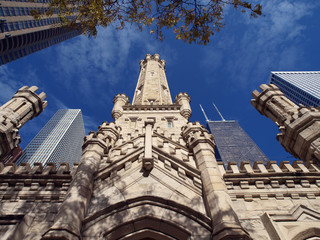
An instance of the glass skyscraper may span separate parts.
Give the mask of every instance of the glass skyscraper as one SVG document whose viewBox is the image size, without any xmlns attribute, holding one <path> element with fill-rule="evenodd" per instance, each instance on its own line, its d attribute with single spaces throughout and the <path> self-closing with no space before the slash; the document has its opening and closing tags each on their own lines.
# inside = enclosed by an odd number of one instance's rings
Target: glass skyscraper
<svg viewBox="0 0 320 240">
<path fill-rule="evenodd" d="M 58 165 L 63 162 L 69 163 L 69 165 L 79 161 L 81 159 L 83 139 L 85 135 L 83 120 L 81 110 L 77 109 L 64 109 L 62 110 L 58 110 L 56 113 L 47 123 L 27 146 L 23 151 L 21 157 L 15 162 L 19 165 L 22 163 L 28 163 L 32 166 L 36 163 L 41 163 L 45 166 L 49 162 L 53 162 Z"/>
<path fill-rule="evenodd" d="M 252 167 L 255 161 L 262 161 L 265 165 L 269 160 L 266 156 L 255 143 L 241 127 L 236 121 L 212 121 L 208 120 L 207 125 L 211 133 L 214 137 L 214 139 L 216 146 L 215 152 L 217 161 L 222 161 L 225 167 L 227 167 L 229 162 L 236 162 L 239 167 L 242 161 L 249 161 Z"/>
<path fill-rule="evenodd" d="M 4 64 L 40 50 L 76 36 L 81 34 L 80 30 L 57 26 L 60 22 L 57 10 L 51 17 L 44 16 L 39 20 L 35 20 L 31 15 L 31 10 L 36 10 L 45 13 L 48 8 L 48 4 L 49 0 L 36 0 L 32 1 L 26 0 L 1 0 L 0 9 L 0 65 Z"/>
<path fill-rule="evenodd" d="M 292 101 L 297 104 L 302 104 L 306 106 L 312 106 L 316 107 L 320 106 L 320 71 L 305 71 L 301 72 L 271 72 L 270 83 L 275 85 L 280 88 L 281 91 Z"/>
</svg>

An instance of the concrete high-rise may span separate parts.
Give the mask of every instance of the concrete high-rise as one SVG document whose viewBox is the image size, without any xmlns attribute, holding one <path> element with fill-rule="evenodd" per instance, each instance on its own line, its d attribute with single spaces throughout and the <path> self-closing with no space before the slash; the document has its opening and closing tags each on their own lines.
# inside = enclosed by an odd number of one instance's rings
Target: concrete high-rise
<svg viewBox="0 0 320 240">
<path fill-rule="evenodd" d="M 270 79 L 270 84 L 274 84 L 292 101 L 297 104 L 302 104 L 306 106 L 310 106 L 317 107 L 320 105 L 320 71 L 299 71 L 294 72 L 286 71 L 284 72 L 271 72 Z"/>
<path fill-rule="evenodd" d="M 32 10 L 36 10 L 44 13 L 48 8 L 48 4 L 49 0 L 38 0 L 34 1 L 20 0 L 14 1 L 6 0 L 2 0 L 0 7 L 0 65 L 7 63 L 32 53 L 53 45 L 81 34 L 80 30 L 58 26 L 60 20 L 57 11 L 51 17 L 44 16 L 39 20 L 35 20 L 31 13 Z"/>
<path fill-rule="evenodd" d="M 17 160 L 16 164 L 28 163 L 32 166 L 36 163 L 41 163 L 45 166 L 47 163 L 52 162 L 58 165 L 63 162 L 70 164 L 79 161 L 81 154 L 81 147 L 83 143 L 83 139 L 85 135 L 84 131 L 84 127 L 81 110 L 77 109 L 60 109 L 56 113 L 39 132 L 23 151 L 21 157 Z"/>
<path fill-rule="evenodd" d="M 216 159 L 222 161 L 226 168 L 229 162 L 236 162 L 240 168 L 241 162 L 247 161 L 253 166 L 255 162 L 260 161 L 266 165 L 269 160 L 266 156 L 261 150 L 255 143 L 241 127 L 237 121 L 207 121 L 208 128 L 213 136 L 216 146 Z"/>
</svg>

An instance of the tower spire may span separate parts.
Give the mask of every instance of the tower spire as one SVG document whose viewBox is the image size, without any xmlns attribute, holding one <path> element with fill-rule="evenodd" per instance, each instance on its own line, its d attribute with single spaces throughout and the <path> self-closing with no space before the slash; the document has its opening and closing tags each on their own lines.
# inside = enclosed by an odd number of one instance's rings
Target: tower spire
<svg viewBox="0 0 320 240">
<path fill-rule="evenodd" d="M 158 54 L 151 55 L 147 54 L 144 60 L 140 60 L 140 73 L 133 100 L 132 105 L 165 105 L 172 104 L 172 101 L 166 77 L 165 70 L 165 61 L 160 59 L 160 55 Z"/>
</svg>

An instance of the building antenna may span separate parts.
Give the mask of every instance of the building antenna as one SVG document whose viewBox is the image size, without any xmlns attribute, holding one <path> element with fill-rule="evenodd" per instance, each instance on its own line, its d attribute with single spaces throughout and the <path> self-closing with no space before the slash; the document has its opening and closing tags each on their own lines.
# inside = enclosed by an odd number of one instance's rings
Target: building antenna
<svg viewBox="0 0 320 240">
<path fill-rule="evenodd" d="M 209 120 L 204 110 L 201 105 L 202 104 L 199 104 L 202 111 L 206 120 L 207 123 Z"/>
<path fill-rule="evenodd" d="M 220 116 L 222 121 L 226 121 L 223 117 L 216 105 L 212 102 L 213 105 Z"/>
</svg>

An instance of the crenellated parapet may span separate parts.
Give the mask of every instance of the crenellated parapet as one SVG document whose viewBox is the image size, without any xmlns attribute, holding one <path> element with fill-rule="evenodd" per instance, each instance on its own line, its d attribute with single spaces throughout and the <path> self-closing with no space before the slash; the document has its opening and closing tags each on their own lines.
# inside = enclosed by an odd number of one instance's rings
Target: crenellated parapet
<svg viewBox="0 0 320 240">
<path fill-rule="evenodd" d="M 129 98 L 124 94 L 117 94 L 114 98 L 113 100 L 114 106 L 112 110 L 112 116 L 114 120 L 117 120 L 121 115 L 122 117 L 123 111 L 123 106 L 129 104 Z"/>
<path fill-rule="evenodd" d="M 36 93 L 38 87 L 34 86 L 30 87 L 25 86 L 20 88 L 10 101 L 0 107 L 0 160 L 6 157 L 14 148 L 18 147 L 18 145 L 21 141 L 18 130 L 28 121 L 39 115 L 47 105 L 47 101 L 44 101 L 47 95 L 43 92 L 39 94 Z"/>
<path fill-rule="evenodd" d="M 113 146 L 120 137 L 121 126 L 117 126 L 114 122 L 107 123 L 109 122 L 104 121 L 98 128 L 97 135 L 105 141 L 108 147 L 108 150 Z"/>
<path fill-rule="evenodd" d="M 179 93 L 175 98 L 174 104 L 178 104 L 182 107 L 180 107 L 180 112 L 182 116 L 188 120 L 191 116 L 192 112 L 190 105 L 190 96 L 186 93 Z"/>
<path fill-rule="evenodd" d="M 212 147 L 213 151 L 215 146 L 213 139 L 213 137 L 206 128 L 197 121 L 198 122 L 188 122 L 188 124 L 186 126 L 182 127 L 182 135 L 185 140 L 188 144 L 191 149 L 195 147 L 197 144 L 202 143 L 207 143 Z"/>
<path fill-rule="evenodd" d="M 255 199 L 266 200 L 273 198 L 278 200 L 287 199 L 315 199 L 320 197 L 320 168 L 312 161 L 308 161 L 304 163 L 301 161 L 296 161 L 291 164 L 287 161 L 284 161 L 278 164 L 274 161 L 270 161 L 266 166 L 261 162 L 256 162 L 252 167 L 248 162 L 244 161 L 239 168 L 235 162 L 229 162 L 227 169 L 224 169 L 223 163 L 219 161 L 219 169 L 225 181 L 230 196 L 233 201 L 240 199 L 243 199 L 249 202 Z"/>
<path fill-rule="evenodd" d="M 73 166 L 72 171 L 69 167 L 68 163 L 61 163 L 59 168 L 56 167 L 55 163 L 48 163 L 45 168 L 41 163 L 35 163 L 33 168 L 27 163 L 23 163 L 19 166 L 12 163 L 4 165 L 0 162 L 0 176 L 1 180 L 0 187 L 0 199 L 3 204 L 6 201 L 19 201 L 25 200 L 30 202 L 41 200 L 45 202 L 62 202 L 69 188 L 72 179 L 72 175 L 75 171 L 77 167 L 77 163 Z"/>
<path fill-rule="evenodd" d="M 158 62 L 164 69 L 165 66 L 165 62 L 166 64 L 165 60 L 161 59 L 160 60 L 160 55 L 158 54 L 150 55 L 152 54 L 146 54 L 145 59 L 140 61 L 140 68 L 144 68 L 146 65 L 148 61 L 153 60 Z"/>
<path fill-rule="evenodd" d="M 291 101 L 281 92 L 279 88 L 272 84 L 268 85 L 264 84 L 260 86 L 261 91 L 260 93 L 256 90 L 251 94 L 254 98 L 251 102 L 254 107 L 263 115 L 269 118 L 276 123 L 281 133 L 277 134 L 277 138 L 285 149 L 287 151 L 295 157 L 302 159 L 304 161 L 315 160 L 320 163 L 320 110 L 312 107 L 298 106 Z"/>
</svg>

